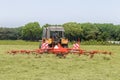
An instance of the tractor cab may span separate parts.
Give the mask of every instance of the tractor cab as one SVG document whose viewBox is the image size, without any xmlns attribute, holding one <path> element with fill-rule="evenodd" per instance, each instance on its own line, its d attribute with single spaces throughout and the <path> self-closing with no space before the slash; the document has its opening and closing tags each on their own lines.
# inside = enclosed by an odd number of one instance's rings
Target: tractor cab
<svg viewBox="0 0 120 80">
<path fill-rule="evenodd" d="M 42 40 L 45 40 L 46 43 L 48 43 L 49 47 L 53 47 L 57 44 L 60 43 L 62 47 L 68 47 L 68 39 L 65 38 L 64 33 L 65 32 L 63 27 L 59 26 L 50 26 L 43 29 L 43 31 Z"/>
</svg>

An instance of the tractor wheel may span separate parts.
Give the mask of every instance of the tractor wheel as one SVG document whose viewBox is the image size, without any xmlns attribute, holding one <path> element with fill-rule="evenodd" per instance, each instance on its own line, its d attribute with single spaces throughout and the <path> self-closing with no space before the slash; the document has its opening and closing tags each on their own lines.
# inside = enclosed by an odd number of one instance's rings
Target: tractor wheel
<svg viewBox="0 0 120 80">
<path fill-rule="evenodd" d="M 62 44 L 63 49 L 64 48 L 68 48 L 68 44 Z"/>
</svg>

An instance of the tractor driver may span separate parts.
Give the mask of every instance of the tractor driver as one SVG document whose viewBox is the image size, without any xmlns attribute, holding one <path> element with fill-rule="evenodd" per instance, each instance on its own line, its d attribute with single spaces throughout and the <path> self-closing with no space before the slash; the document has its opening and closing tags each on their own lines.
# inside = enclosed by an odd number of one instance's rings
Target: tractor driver
<svg viewBox="0 0 120 80">
<path fill-rule="evenodd" d="M 53 38 L 55 42 L 56 43 L 60 42 L 60 37 L 58 33 L 59 32 L 54 32 L 52 38 L 53 36 Z"/>
<path fill-rule="evenodd" d="M 58 38 L 58 33 L 56 32 L 55 31 L 52 35 L 52 36 L 56 41 Z"/>
</svg>

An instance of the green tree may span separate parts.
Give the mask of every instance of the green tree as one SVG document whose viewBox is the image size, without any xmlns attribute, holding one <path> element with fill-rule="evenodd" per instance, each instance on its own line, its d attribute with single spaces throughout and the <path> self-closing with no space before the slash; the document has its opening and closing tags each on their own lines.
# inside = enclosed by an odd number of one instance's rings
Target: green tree
<svg viewBox="0 0 120 80">
<path fill-rule="evenodd" d="M 98 35 L 99 35 L 99 31 L 97 27 L 93 24 L 89 23 L 85 23 L 81 24 L 81 26 L 83 30 L 83 35 L 82 36 L 84 40 L 96 40 Z"/>
<path fill-rule="evenodd" d="M 64 24 L 63 25 L 63 26 L 65 30 L 65 34 L 68 39 L 72 41 L 72 40 L 76 40 L 81 37 L 82 33 L 81 25 L 75 22 L 69 22 Z"/>
<path fill-rule="evenodd" d="M 98 27 L 100 34 L 98 36 L 101 40 L 105 41 L 110 40 L 114 40 L 115 30 L 115 26 L 112 24 L 94 24 Z"/>
<path fill-rule="evenodd" d="M 0 39 L 3 40 L 9 40 L 7 39 L 11 40 L 15 40 L 18 39 L 19 35 L 17 34 L 19 33 L 17 28 L 0 28 Z"/>
<path fill-rule="evenodd" d="M 31 22 L 22 27 L 22 38 L 25 40 L 29 40 L 33 41 L 41 39 L 41 34 L 42 30 L 38 22 Z"/>
<path fill-rule="evenodd" d="M 115 35 L 114 39 L 115 37 L 115 40 L 120 41 L 120 25 L 117 25 L 116 27 L 114 37 Z"/>
</svg>

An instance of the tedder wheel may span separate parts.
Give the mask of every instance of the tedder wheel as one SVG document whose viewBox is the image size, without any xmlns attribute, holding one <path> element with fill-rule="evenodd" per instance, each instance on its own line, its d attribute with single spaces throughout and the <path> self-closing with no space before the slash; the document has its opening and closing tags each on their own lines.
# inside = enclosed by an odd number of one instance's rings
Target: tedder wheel
<svg viewBox="0 0 120 80">
<path fill-rule="evenodd" d="M 63 49 L 64 48 L 68 48 L 68 44 L 62 44 Z"/>
</svg>

